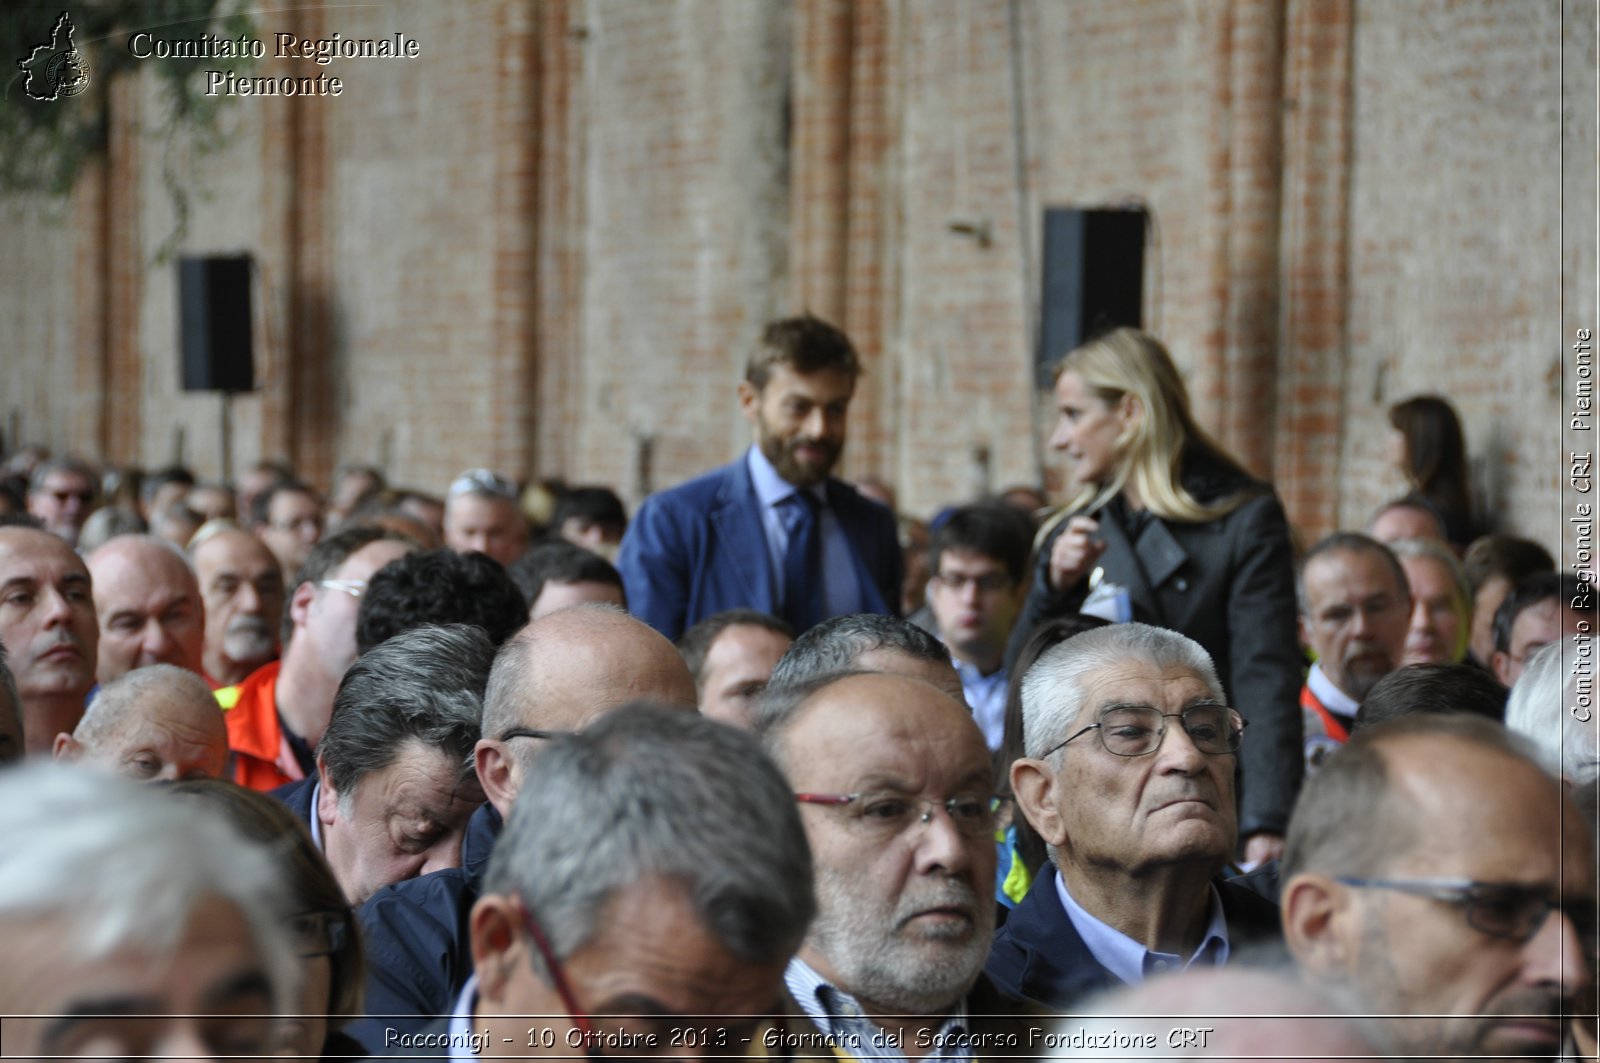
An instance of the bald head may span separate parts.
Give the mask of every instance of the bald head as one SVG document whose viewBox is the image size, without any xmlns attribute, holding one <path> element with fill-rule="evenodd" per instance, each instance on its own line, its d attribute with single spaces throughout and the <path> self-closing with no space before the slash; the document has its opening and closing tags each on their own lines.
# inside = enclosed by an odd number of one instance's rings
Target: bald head
<svg viewBox="0 0 1600 1063">
<path fill-rule="evenodd" d="M 203 659 L 206 674 L 219 684 L 236 684 L 276 656 L 278 630 L 285 599 L 285 581 L 276 558 L 257 537 L 239 529 L 225 527 L 207 534 L 209 526 L 202 527 L 190 552 L 204 602 L 205 630 Z"/>
<path fill-rule="evenodd" d="M 139 780 L 171 780 L 196 777 L 221 778 L 227 762 L 227 737 L 222 715 L 206 682 L 193 672 L 172 665 L 158 664 L 132 671 L 102 687 L 72 734 L 58 734 L 53 752 L 57 760 L 80 760 L 97 768 Z"/>
<path fill-rule="evenodd" d="M 156 664 L 169 664 L 198 673 L 202 668 L 204 641 L 204 609 L 197 580 L 185 557 L 167 541 L 151 535 L 125 535 L 112 538 L 89 555 L 87 562 L 93 581 L 94 602 L 101 633 L 96 674 L 101 683 L 107 683 L 132 670 Z"/>
<path fill-rule="evenodd" d="M 506 737 L 509 732 L 524 730 L 571 732 L 580 730 L 600 716 L 633 701 L 644 700 L 693 712 L 698 699 L 693 678 L 675 647 L 658 632 L 611 605 L 584 604 L 553 612 L 529 623 L 502 647 L 492 670 L 485 696 L 482 734 L 477 751 L 477 771 L 491 802 L 506 814 L 520 784 L 521 766 L 543 743 L 539 737 Z"/>
</svg>

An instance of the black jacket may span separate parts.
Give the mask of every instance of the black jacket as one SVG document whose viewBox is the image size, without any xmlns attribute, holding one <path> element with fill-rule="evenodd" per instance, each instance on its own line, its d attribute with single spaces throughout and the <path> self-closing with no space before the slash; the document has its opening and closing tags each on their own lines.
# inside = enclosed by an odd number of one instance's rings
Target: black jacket
<svg viewBox="0 0 1600 1063">
<path fill-rule="evenodd" d="M 1239 757 L 1242 774 L 1239 797 L 1241 836 L 1263 831 L 1283 833 L 1302 778 L 1304 752 L 1299 692 L 1303 677 L 1303 660 L 1298 643 L 1292 548 L 1284 510 L 1269 486 L 1243 477 L 1204 455 L 1193 453 L 1187 459 L 1182 484 L 1202 503 L 1212 503 L 1244 491 L 1248 500 L 1217 520 L 1196 524 L 1134 516 L 1115 503 L 1094 514 L 1107 547 L 1099 562 L 1106 579 L 1129 590 L 1134 620 L 1179 631 L 1198 642 L 1212 658 L 1227 697 L 1249 722 Z M 1050 590 L 1047 580 L 1050 550 L 1066 525 L 1064 520 L 1040 548 L 1032 586 L 1008 648 L 1008 667 L 1034 629 L 1047 619 L 1080 611 L 1087 593 L 1087 580 L 1061 594 Z"/>
<path fill-rule="evenodd" d="M 1121 982 L 1096 960 L 1070 920 L 1057 894 L 1055 866 L 1046 864 L 1026 895 L 996 934 L 985 971 L 1000 993 L 1058 1010 L 1068 1010 L 1089 994 L 1121 986 Z M 1221 898 L 1231 954 L 1242 947 L 1281 943 L 1279 907 L 1254 891 L 1219 879 L 1214 884 Z"/>
</svg>

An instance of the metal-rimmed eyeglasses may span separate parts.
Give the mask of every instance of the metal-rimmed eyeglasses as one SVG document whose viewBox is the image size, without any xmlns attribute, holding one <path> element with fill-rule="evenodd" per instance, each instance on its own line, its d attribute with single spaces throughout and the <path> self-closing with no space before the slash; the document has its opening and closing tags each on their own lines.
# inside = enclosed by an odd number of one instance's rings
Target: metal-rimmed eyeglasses
<svg viewBox="0 0 1600 1063">
<path fill-rule="evenodd" d="M 1488 882 L 1461 877 L 1428 877 L 1409 879 L 1395 879 L 1342 876 L 1335 879 L 1338 883 L 1355 888 L 1390 890 L 1423 897 L 1461 908 L 1469 925 L 1490 936 L 1525 943 L 1536 935 L 1552 911 L 1562 911 L 1572 921 L 1587 949 L 1591 948 L 1596 928 L 1593 897 L 1569 905 L 1541 890 L 1516 883 Z"/>
<path fill-rule="evenodd" d="M 318 587 L 337 591 L 358 600 L 362 598 L 367 587 L 367 580 L 322 579 L 315 582 Z"/>
<path fill-rule="evenodd" d="M 835 807 L 844 810 L 855 827 L 863 832 L 887 838 L 897 836 L 914 826 L 931 824 L 936 808 L 942 808 L 959 832 L 970 837 L 986 837 L 995 831 L 998 816 L 1006 801 L 1003 797 L 990 793 L 962 794 L 943 799 L 928 798 L 889 791 L 844 794 L 794 793 L 797 802 Z"/>
<path fill-rule="evenodd" d="M 1137 757 L 1154 753 L 1160 746 L 1165 736 L 1168 718 L 1177 718 L 1191 741 L 1200 752 L 1210 755 L 1232 754 L 1239 750 L 1246 721 L 1235 709 L 1216 703 L 1199 703 L 1179 713 L 1164 713 L 1150 705 L 1113 705 L 1100 712 L 1097 722 L 1084 727 L 1045 752 L 1039 759 L 1045 759 L 1089 731 L 1098 731 L 1102 745 L 1109 753 L 1124 757 Z"/>
</svg>

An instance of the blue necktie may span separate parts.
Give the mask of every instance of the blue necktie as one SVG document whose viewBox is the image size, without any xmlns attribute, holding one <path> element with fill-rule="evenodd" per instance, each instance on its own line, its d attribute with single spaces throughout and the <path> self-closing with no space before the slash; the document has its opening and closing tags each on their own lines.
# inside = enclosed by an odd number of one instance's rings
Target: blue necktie
<svg viewBox="0 0 1600 1063">
<path fill-rule="evenodd" d="M 789 535 L 784 562 L 782 590 L 783 616 L 799 634 L 822 619 L 821 538 L 818 528 L 818 513 L 821 503 L 811 492 L 800 490 L 780 502 L 779 515 Z"/>
</svg>

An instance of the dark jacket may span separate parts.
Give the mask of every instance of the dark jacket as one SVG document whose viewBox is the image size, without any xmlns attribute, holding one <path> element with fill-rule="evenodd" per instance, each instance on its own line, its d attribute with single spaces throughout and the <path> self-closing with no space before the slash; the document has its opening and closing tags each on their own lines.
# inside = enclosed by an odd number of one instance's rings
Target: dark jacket
<svg viewBox="0 0 1600 1063">
<path fill-rule="evenodd" d="M 268 795 L 285 804 L 310 830 L 315 811 L 312 805 L 312 795 L 318 780 L 316 774 L 299 780 L 285 784 L 268 791 Z"/>
<path fill-rule="evenodd" d="M 473 970 L 468 925 L 471 908 L 481 894 L 483 876 L 503 822 L 497 810 L 487 802 L 471 815 L 463 841 L 462 865 L 382 887 L 356 912 L 364 938 L 368 974 L 365 992 L 365 1014 L 345 1028 L 372 1053 L 384 1053 L 386 1030 L 417 1034 L 437 1016 L 448 1014 Z"/>
<path fill-rule="evenodd" d="M 985 971 L 1001 993 L 1058 1010 L 1068 1010 L 1088 995 L 1123 984 L 1096 960 L 1070 920 L 1057 894 L 1055 866 L 1047 864 L 1036 878 L 1032 888 L 996 934 Z M 1216 880 L 1228 931 L 1230 954 L 1246 946 L 1281 943 L 1279 907 L 1257 893 L 1227 881 Z"/>
<path fill-rule="evenodd" d="M 673 640 L 699 620 L 727 609 L 746 607 L 778 615 L 772 567 L 758 498 L 744 457 L 738 461 L 645 500 L 627 529 L 616 562 L 624 582 L 629 612 Z M 863 497 L 850 485 L 830 478 L 826 488 L 829 504 L 853 549 L 857 579 L 868 602 L 868 613 L 898 614 L 903 565 L 894 515 L 885 507 Z"/>
<path fill-rule="evenodd" d="M 1298 644 L 1293 555 L 1286 518 L 1278 498 L 1267 485 L 1241 477 L 1214 460 L 1194 453 L 1187 461 L 1182 483 L 1201 503 L 1212 503 L 1243 491 L 1251 497 L 1223 517 L 1204 524 L 1169 522 L 1148 515 L 1135 537 L 1128 526 L 1134 518 L 1116 503 L 1094 514 L 1107 547 L 1099 562 L 1106 579 L 1129 590 L 1134 620 L 1177 630 L 1198 642 L 1211 656 L 1228 699 L 1249 722 L 1239 756 L 1242 777 L 1239 796 L 1241 836 L 1266 831 L 1283 834 L 1303 773 L 1302 721 L 1298 701 L 1304 663 Z M 1034 629 L 1047 619 L 1080 611 L 1087 593 L 1087 580 L 1061 594 L 1050 590 L 1047 580 L 1050 550 L 1067 524 L 1063 521 L 1040 548 L 1032 586 L 1008 648 L 1008 667 Z"/>
</svg>

